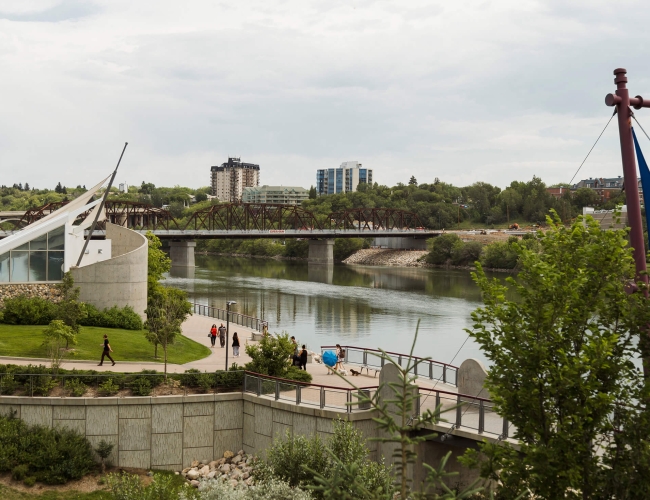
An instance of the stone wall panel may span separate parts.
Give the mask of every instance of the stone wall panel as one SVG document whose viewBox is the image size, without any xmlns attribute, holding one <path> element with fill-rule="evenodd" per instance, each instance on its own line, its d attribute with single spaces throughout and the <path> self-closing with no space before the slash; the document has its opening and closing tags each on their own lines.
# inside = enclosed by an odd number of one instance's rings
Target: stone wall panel
<svg viewBox="0 0 650 500">
<path fill-rule="evenodd" d="M 139 404 L 119 405 L 119 419 L 130 418 L 151 418 L 151 405 L 147 404 L 146 405 Z"/>
<path fill-rule="evenodd" d="M 184 416 L 187 417 L 197 416 L 214 415 L 214 403 L 205 402 L 203 403 L 186 403 L 184 406 Z"/>
<path fill-rule="evenodd" d="M 150 468 L 151 463 L 150 458 L 150 450 L 133 451 L 129 451 L 119 450 L 119 466 L 124 467 L 146 469 Z"/>
<path fill-rule="evenodd" d="M 310 437 L 316 434 L 316 419 L 312 416 L 305 415 L 299 414 L 293 414 L 293 429 L 294 435 L 301 435 Z"/>
<path fill-rule="evenodd" d="M 86 409 L 87 414 L 86 421 L 86 435 L 111 435 L 118 434 L 118 406 L 88 406 Z"/>
<path fill-rule="evenodd" d="M 215 418 L 214 423 L 214 430 L 237 429 L 241 429 L 243 426 L 243 406 L 242 401 L 219 401 L 214 403 L 215 408 L 214 411 Z"/>
<path fill-rule="evenodd" d="M 152 405 L 151 411 L 152 419 L 152 433 L 183 433 L 183 404 L 158 404 L 156 405 Z"/>
<path fill-rule="evenodd" d="M 248 446 L 254 448 L 255 444 L 255 418 L 253 415 L 245 414 L 244 415 L 243 440 L 243 443 Z"/>
<path fill-rule="evenodd" d="M 260 405 L 256 405 L 255 412 L 255 433 L 260 434 L 271 437 L 273 428 L 272 423 L 273 423 L 272 416 L 272 408 L 266 406 Z"/>
<path fill-rule="evenodd" d="M 201 461 L 207 460 L 209 461 L 213 459 L 214 450 L 212 446 L 208 447 L 188 448 L 183 448 L 183 467 L 189 467 L 194 460 Z"/>
<path fill-rule="evenodd" d="M 183 442 L 183 448 L 191 448 L 208 447 L 212 448 L 213 444 L 213 416 L 196 416 L 194 417 L 185 417 L 184 421 Z"/>
<path fill-rule="evenodd" d="M 36 405 L 22 405 L 21 412 L 21 419 L 29 425 L 39 425 L 47 427 L 52 427 L 52 406 Z"/>
<path fill-rule="evenodd" d="M 58 420 L 54 420 L 53 423 L 54 428 L 66 429 L 71 430 L 85 437 L 85 432 L 86 420 L 74 420 L 60 419 Z"/>
<path fill-rule="evenodd" d="M 86 406 L 53 406 L 53 420 L 86 420 Z"/>
<path fill-rule="evenodd" d="M 150 449 L 151 437 L 151 423 L 150 419 L 119 419 L 119 438 L 120 436 L 119 447 L 120 451 L 125 451 L 146 450 Z"/>
<path fill-rule="evenodd" d="M 151 440 L 151 462 L 152 466 L 181 464 L 183 459 L 183 437 L 182 433 L 166 433 L 164 434 L 153 434 Z"/>
<path fill-rule="evenodd" d="M 224 451 L 230 451 L 236 453 L 243 448 L 242 436 L 242 429 L 229 429 L 227 430 L 218 430 L 214 431 L 214 450 L 213 457 L 217 459 L 223 456 Z"/>
</svg>

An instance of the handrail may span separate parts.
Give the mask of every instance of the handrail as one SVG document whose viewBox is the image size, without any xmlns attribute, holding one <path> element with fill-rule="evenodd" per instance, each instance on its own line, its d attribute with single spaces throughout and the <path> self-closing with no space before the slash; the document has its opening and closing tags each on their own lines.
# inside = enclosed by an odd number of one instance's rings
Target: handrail
<svg viewBox="0 0 650 500">
<path fill-rule="evenodd" d="M 244 370 L 245 374 L 248 374 L 259 377 L 278 381 L 283 382 L 295 384 L 300 384 L 304 386 L 322 387 L 324 388 L 340 390 L 355 390 L 354 387 L 343 387 L 331 386 L 300 381 L 292 379 L 286 379 L 263 374 L 246 370 Z M 361 387 L 355 388 L 358 389 L 378 389 L 379 386 L 370 386 L 366 387 Z"/>
<path fill-rule="evenodd" d="M 458 367 L 447 363 L 437 361 L 430 358 L 426 358 L 388 351 L 383 351 L 387 354 L 397 357 L 397 363 L 402 367 L 402 359 L 412 359 L 416 360 L 413 370 L 414 375 L 427 377 L 431 380 L 439 380 L 446 384 L 456 386 L 458 385 Z M 344 363 L 351 363 L 360 365 L 362 369 L 372 367 L 379 369 L 383 368 L 386 360 L 380 356 L 381 351 L 377 349 L 373 349 L 355 346 L 341 346 L 345 351 Z M 363 358 L 361 362 L 350 361 L 350 352 L 362 352 Z M 381 362 L 373 365 L 368 358 L 368 354 L 379 358 Z M 327 349 L 332 349 L 336 346 L 321 346 L 321 354 Z M 441 369 L 440 376 L 434 376 L 434 368 Z M 418 366 L 425 365 L 424 371 Z M 428 363 L 428 371 L 426 368 Z"/>
<path fill-rule="evenodd" d="M 230 320 L 232 323 L 247 327 L 256 330 L 260 332 L 264 332 L 265 328 L 268 328 L 268 322 L 262 319 L 223 309 L 196 303 L 192 303 L 194 313 L 205 316 L 226 321 L 228 313 L 230 316 Z"/>
<path fill-rule="evenodd" d="M 430 361 L 440 365 L 445 365 L 454 369 L 458 369 L 458 367 L 454 365 L 447 363 L 434 360 L 430 358 L 424 358 L 416 356 L 412 356 L 408 354 L 400 353 L 389 351 L 382 351 L 387 354 L 395 355 L 404 357 L 408 358 L 417 359 L 425 361 Z M 346 348 L 357 349 L 372 352 L 376 352 L 381 353 L 381 350 L 355 346 L 340 345 L 341 348 Z M 332 346 L 321 346 L 321 350 L 326 349 L 332 349 L 336 348 L 336 345 Z"/>
<path fill-rule="evenodd" d="M 419 391 L 427 391 L 432 392 L 458 397 L 476 400 L 486 402 L 493 403 L 493 401 L 489 399 L 471 395 L 460 393 L 446 391 L 433 388 L 418 386 Z"/>
</svg>

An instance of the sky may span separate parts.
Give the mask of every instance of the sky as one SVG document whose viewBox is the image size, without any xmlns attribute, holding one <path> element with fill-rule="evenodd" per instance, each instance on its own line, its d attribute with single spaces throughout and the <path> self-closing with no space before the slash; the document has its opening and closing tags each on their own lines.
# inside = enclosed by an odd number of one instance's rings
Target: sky
<svg viewBox="0 0 650 500">
<path fill-rule="evenodd" d="M 41 188 L 63 185 L 91 185 L 113 170 L 125 141 L 129 143 L 116 182 L 197 187 L 209 185 L 210 168 L 234 156 L 260 165 L 261 184 L 310 186 L 315 183 L 316 170 L 355 160 L 374 170 L 374 180 L 386 186 L 408 181 L 413 174 L 420 183 L 439 179 L 462 187 L 482 180 L 505 188 L 512 180 L 527 181 L 536 175 L 548 183 L 569 182 L 613 111 L 604 105 L 604 95 L 615 90 L 613 69 L 627 68 L 631 95 L 650 95 L 650 10 L 643 2 L 493 0 L 422 1 L 418 0 L 295 0 L 165 1 L 0 0 L 0 94 L 2 98 L 0 129 L 0 184 L 26 183 Z M 576 178 L 622 175 L 616 120 L 612 122 Z M 650 109 L 636 112 L 640 122 L 650 134 Z"/>
</svg>

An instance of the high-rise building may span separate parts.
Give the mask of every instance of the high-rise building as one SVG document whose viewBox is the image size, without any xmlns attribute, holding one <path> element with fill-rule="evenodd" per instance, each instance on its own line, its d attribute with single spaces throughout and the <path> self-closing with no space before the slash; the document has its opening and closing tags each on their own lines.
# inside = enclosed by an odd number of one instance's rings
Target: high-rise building
<svg viewBox="0 0 650 500">
<path fill-rule="evenodd" d="M 316 188 L 318 195 L 339 193 L 356 191 L 359 184 L 363 183 L 372 184 L 373 180 L 373 169 L 362 168 L 362 164 L 355 161 L 348 161 L 342 163 L 339 168 L 335 168 L 321 169 L 317 170 Z"/>
<path fill-rule="evenodd" d="M 260 169 L 259 165 L 241 162 L 240 158 L 229 157 L 228 162 L 218 166 L 211 166 L 211 179 L 212 195 L 217 197 L 220 201 L 233 203 L 241 201 L 243 188 L 248 187 L 255 187 L 259 185 L 259 173 Z"/>
<path fill-rule="evenodd" d="M 305 200 L 309 198 L 309 191 L 302 187 L 280 186 L 271 186 L 266 185 L 259 187 L 247 187 L 242 190 L 242 203 L 269 204 L 276 204 L 299 205 Z"/>
</svg>

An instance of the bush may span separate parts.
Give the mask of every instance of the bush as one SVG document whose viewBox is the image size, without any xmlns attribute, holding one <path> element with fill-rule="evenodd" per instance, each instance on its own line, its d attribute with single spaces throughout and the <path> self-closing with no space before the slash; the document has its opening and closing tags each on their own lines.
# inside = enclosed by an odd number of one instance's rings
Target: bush
<svg viewBox="0 0 650 500">
<path fill-rule="evenodd" d="M 479 242 L 475 241 L 465 242 L 459 241 L 452 249 L 451 259 L 453 264 L 458 266 L 471 265 L 479 260 L 484 246 Z"/>
<path fill-rule="evenodd" d="M 98 391 L 100 396 L 111 396 L 117 394 L 119 387 L 117 384 L 116 385 L 110 377 L 106 381 L 99 385 Z"/>
<path fill-rule="evenodd" d="M 441 265 L 446 264 L 452 258 L 454 247 L 458 247 L 459 243 L 462 246 L 462 242 L 456 234 L 452 233 L 444 233 L 433 239 L 430 251 L 426 258 L 426 261 L 432 264 Z"/>
<path fill-rule="evenodd" d="M 190 387 L 198 387 L 199 383 L 199 376 L 202 372 L 197 369 L 187 369 L 184 373 L 180 375 L 180 381 L 183 386 Z"/>
<path fill-rule="evenodd" d="M 368 242 L 361 238 L 336 238 L 334 242 L 333 253 L 334 260 L 338 261 L 342 261 L 357 251 L 364 248 L 368 248 L 369 246 Z"/>
<path fill-rule="evenodd" d="M 37 477 L 43 482 L 49 484 L 63 484 L 72 479 L 79 479 L 95 468 L 90 443 L 83 437 L 70 430 L 64 429 L 53 429 L 37 426 L 29 426 L 19 419 L 9 415 L 9 417 L 0 417 L 0 472 L 11 471 L 14 478 L 20 480 L 31 477 Z"/>
<path fill-rule="evenodd" d="M 31 487 L 35 485 L 36 481 L 36 477 L 34 476 L 29 476 L 24 479 L 23 482 L 26 486 Z"/>
<path fill-rule="evenodd" d="M 153 474 L 153 482 L 145 487 L 138 476 L 123 472 L 120 474 L 108 474 L 107 480 L 111 493 L 111 499 L 116 500 L 179 500 L 179 495 L 183 498 L 193 499 L 197 498 L 194 488 L 189 485 L 182 476 L 178 476 L 170 473 L 157 472 Z M 187 492 L 189 496 L 184 496 L 182 492 Z"/>
<path fill-rule="evenodd" d="M 74 379 L 69 379 L 65 380 L 65 387 L 71 396 L 76 397 L 82 397 L 86 392 L 87 386 L 77 378 L 72 378 Z"/>
<path fill-rule="evenodd" d="M 12 395 L 21 385 L 14 377 L 13 373 L 8 373 L 10 374 L 5 375 L 0 378 L 0 395 Z"/>
<path fill-rule="evenodd" d="M 516 267 L 518 260 L 518 256 L 513 247 L 511 242 L 495 242 L 486 246 L 481 258 L 481 263 L 483 267 L 497 269 L 513 269 Z"/>
<path fill-rule="evenodd" d="M 7 324 L 22 325 L 47 325 L 56 318 L 57 312 L 57 306 L 53 303 L 39 297 L 30 297 L 21 296 L 14 298 L 4 300 L 3 318 L 3 322 Z"/>
<path fill-rule="evenodd" d="M 305 370 L 303 370 L 298 367 L 294 366 L 290 366 L 285 374 L 283 378 L 294 380 L 301 382 L 310 383 L 312 380 L 312 375 Z"/>
<path fill-rule="evenodd" d="M 181 492 L 180 499 L 185 500 L 192 498 L 197 498 L 200 500 L 310 500 L 314 497 L 309 493 L 298 488 L 293 488 L 286 483 L 276 479 L 272 479 L 262 482 L 257 482 L 252 486 L 247 488 L 239 486 L 234 487 L 227 481 L 211 479 L 203 483 L 201 490 L 198 494 L 198 497 L 191 497 L 188 490 Z"/>
<path fill-rule="evenodd" d="M 152 389 L 150 381 L 146 378 L 142 377 L 137 377 L 130 385 L 131 390 L 134 396 L 150 396 Z"/>
<path fill-rule="evenodd" d="M 258 344 L 248 344 L 245 348 L 247 354 L 251 357 L 252 361 L 245 365 L 246 370 L 265 375 L 277 377 L 284 377 L 288 369 L 291 365 L 291 356 L 293 355 L 295 347 L 291 341 L 288 333 L 284 332 L 279 335 L 265 335 Z"/>
<path fill-rule="evenodd" d="M 122 308 L 115 306 L 100 311 L 97 307 L 86 303 L 87 316 L 79 322 L 83 325 L 108 328 L 118 328 L 130 330 L 143 330 L 143 323 L 141 318 L 129 305 Z"/>
</svg>

